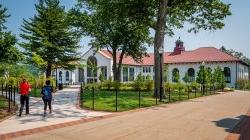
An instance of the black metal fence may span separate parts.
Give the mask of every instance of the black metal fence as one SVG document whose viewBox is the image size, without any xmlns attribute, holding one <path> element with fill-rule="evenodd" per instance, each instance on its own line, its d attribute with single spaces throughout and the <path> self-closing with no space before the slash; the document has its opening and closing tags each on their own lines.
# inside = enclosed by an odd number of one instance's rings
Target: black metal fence
<svg viewBox="0 0 250 140">
<path fill-rule="evenodd" d="M 7 99 L 8 103 L 8 112 L 11 112 L 12 108 L 13 110 L 16 105 L 16 93 L 18 92 L 18 88 L 17 87 L 12 85 L 9 85 L 5 84 L 7 85 L 2 84 L 1 87 L 1 96 Z"/>
<path fill-rule="evenodd" d="M 113 109 L 107 111 L 121 111 L 136 108 L 146 107 L 147 105 L 151 106 L 164 103 L 169 103 L 173 102 L 186 100 L 209 95 L 216 94 L 217 89 L 213 86 L 205 86 L 205 89 L 188 86 L 184 88 L 170 88 L 170 87 L 165 89 L 165 93 L 162 101 L 161 99 L 161 102 L 159 96 L 155 96 L 153 92 L 154 91 L 148 91 L 146 92 L 139 89 L 136 91 L 123 91 L 118 89 L 106 91 L 93 88 L 90 90 L 85 90 L 83 84 L 81 84 L 81 100 L 82 106 L 93 110 L 106 110 L 96 107 L 96 104 L 101 105 L 97 103 L 101 101 L 103 105 L 107 103 L 107 104 L 111 104 L 113 105 Z M 121 101 L 122 99 L 127 100 L 133 100 L 132 104 L 133 102 L 132 108 L 122 108 L 126 105 L 124 105 L 124 101 Z M 105 98 L 107 99 L 108 98 L 113 99 L 106 102 L 102 102 L 101 100 L 105 100 Z M 123 97 L 125 96 L 129 96 L 127 98 Z M 147 102 L 147 104 L 145 107 L 145 102 Z M 86 103 L 87 105 L 84 104 Z"/>
</svg>

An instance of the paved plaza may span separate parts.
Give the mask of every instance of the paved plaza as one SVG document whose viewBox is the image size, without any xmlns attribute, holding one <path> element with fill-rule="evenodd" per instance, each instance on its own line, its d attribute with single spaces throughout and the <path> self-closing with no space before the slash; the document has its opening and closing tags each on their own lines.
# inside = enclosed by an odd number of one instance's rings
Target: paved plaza
<svg viewBox="0 0 250 140">
<path fill-rule="evenodd" d="M 13 132 L 30 129 L 40 127 L 52 125 L 62 123 L 78 120 L 84 118 L 88 118 L 105 115 L 110 113 L 99 112 L 84 110 L 77 108 L 77 106 L 78 100 L 77 100 L 80 87 L 74 86 L 73 87 L 64 89 L 64 90 L 56 92 L 54 96 L 54 99 L 52 103 L 53 112 L 54 113 L 50 114 L 47 113 L 47 117 L 43 117 L 43 102 L 41 98 L 37 98 L 31 97 L 30 100 L 30 115 L 25 116 L 25 111 L 24 109 L 22 117 L 20 117 L 16 115 L 0 123 L 0 135 L 3 134 Z M 17 97 L 16 100 L 19 101 L 19 97 Z"/>
<path fill-rule="evenodd" d="M 2 135 L 2 138 L 13 138 L 21 140 L 40 140 L 44 139 L 49 140 L 62 140 L 66 139 L 81 140 L 101 140 L 105 139 L 112 140 L 181 140 L 220 140 L 225 139 L 229 140 L 244 139 L 249 139 L 249 133 L 250 123 L 245 123 L 249 121 L 250 109 L 250 92 L 244 91 L 239 91 L 194 99 L 187 101 L 157 106 L 138 110 L 112 114 L 100 112 L 94 112 L 77 109 L 75 106 L 77 98 L 75 88 L 70 88 L 56 93 L 53 114 L 47 118 L 43 118 L 41 105 L 37 104 L 39 100 L 31 106 L 31 115 L 20 118 L 15 116 L 1 123 L 0 124 L 0 134 L 39 127 L 48 125 L 61 123 L 57 127 L 52 129 L 48 127 L 50 131 L 46 130 L 46 126 L 44 129 L 36 129 L 17 134 L 13 133 L 10 135 Z M 88 121 L 80 121 L 68 126 L 64 124 L 66 122 L 88 117 L 101 116 L 104 118 Z M 245 125 L 243 129 L 241 125 Z"/>
</svg>

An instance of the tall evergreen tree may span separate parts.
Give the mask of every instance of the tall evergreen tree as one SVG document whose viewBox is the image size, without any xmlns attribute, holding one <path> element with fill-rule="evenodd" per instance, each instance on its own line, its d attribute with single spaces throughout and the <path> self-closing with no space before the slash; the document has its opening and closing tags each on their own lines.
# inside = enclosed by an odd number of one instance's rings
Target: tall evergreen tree
<svg viewBox="0 0 250 140">
<path fill-rule="evenodd" d="M 75 67 L 75 61 L 79 60 L 79 54 L 76 52 L 79 47 L 78 43 L 80 38 L 77 35 L 71 26 L 68 24 L 67 15 L 63 6 L 61 6 L 59 0 L 39 0 L 39 4 L 35 4 L 35 6 L 37 13 L 34 17 L 27 20 L 24 19 L 23 24 L 21 29 L 23 33 L 20 36 L 27 41 L 20 44 L 26 51 L 26 53 L 30 62 L 35 64 L 39 66 L 46 66 L 42 67 L 46 72 L 46 77 L 51 77 L 51 72 L 55 65 L 65 68 L 70 69 Z M 58 58 L 58 62 L 54 61 Z"/>
<path fill-rule="evenodd" d="M 6 21 L 7 23 L 7 18 L 11 16 L 7 13 L 7 9 L 5 8 L 0 4 L 0 63 L 8 63 L 8 64 L 12 63 L 12 64 L 17 62 L 22 59 L 22 55 L 19 51 L 15 46 L 15 45 L 17 41 L 16 37 L 9 31 L 7 31 L 7 27 L 5 25 Z"/>
</svg>

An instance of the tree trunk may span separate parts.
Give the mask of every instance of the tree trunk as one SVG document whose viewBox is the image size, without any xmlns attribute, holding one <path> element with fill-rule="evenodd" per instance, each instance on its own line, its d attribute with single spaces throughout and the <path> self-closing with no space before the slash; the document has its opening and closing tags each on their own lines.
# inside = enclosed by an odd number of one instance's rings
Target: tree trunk
<svg viewBox="0 0 250 140">
<path fill-rule="evenodd" d="M 51 77 L 52 65 L 52 64 L 48 62 L 48 64 L 46 70 L 46 78 L 47 78 Z"/>
<path fill-rule="evenodd" d="M 113 66 L 112 67 L 113 71 L 114 81 L 119 81 L 118 72 L 117 64 L 116 55 L 116 49 L 112 49 L 113 53 L 112 52 L 113 60 Z"/>
<path fill-rule="evenodd" d="M 119 82 L 121 82 L 121 68 L 122 62 L 125 52 L 123 49 L 120 55 L 118 65 L 117 64 L 117 59 L 116 54 L 117 54 L 115 49 L 113 49 L 113 69 L 114 81 Z"/>
<path fill-rule="evenodd" d="M 155 80 L 154 85 L 155 83 L 155 89 L 154 96 L 160 97 L 160 95 L 164 96 L 164 92 L 163 68 L 164 52 L 160 59 L 159 48 L 163 47 L 164 41 L 165 30 L 166 22 L 166 13 L 168 0 L 160 0 L 159 3 L 158 15 L 156 27 L 154 42 L 154 58 L 155 66 L 154 64 L 155 70 Z M 161 92 L 160 94 L 160 90 L 162 88 Z M 163 87 L 160 86 L 162 85 Z"/>
</svg>

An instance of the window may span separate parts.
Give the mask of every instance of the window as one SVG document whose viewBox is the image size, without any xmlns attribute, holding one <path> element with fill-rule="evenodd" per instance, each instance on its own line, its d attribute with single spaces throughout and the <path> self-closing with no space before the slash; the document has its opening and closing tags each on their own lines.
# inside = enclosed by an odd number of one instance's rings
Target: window
<svg viewBox="0 0 250 140">
<path fill-rule="evenodd" d="M 102 66 L 101 69 L 101 73 L 104 77 L 104 80 L 107 80 L 107 66 Z"/>
<path fill-rule="evenodd" d="M 188 78 L 189 80 L 187 81 L 192 82 L 195 80 L 195 70 L 193 68 L 189 68 L 188 71 Z"/>
<path fill-rule="evenodd" d="M 59 81 L 62 81 L 62 71 L 60 71 L 59 74 Z"/>
<path fill-rule="evenodd" d="M 97 60 L 94 56 L 90 56 L 87 61 L 87 76 L 90 77 L 97 77 Z"/>
<path fill-rule="evenodd" d="M 80 68 L 79 69 L 79 82 L 84 82 L 84 69 Z"/>
<path fill-rule="evenodd" d="M 151 67 L 143 67 L 143 73 L 151 73 Z"/>
<path fill-rule="evenodd" d="M 66 71 L 66 81 L 69 81 L 69 71 Z"/>
<path fill-rule="evenodd" d="M 134 81 L 134 68 L 129 68 L 129 81 Z"/>
<path fill-rule="evenodd" d="M 176 68 L 174 68 L 172 72 L 172 82 L 179 82 L 179 76 L 180 78 L 179 74 L 179 70 Z"/>
<path fill-rule="evenodd" d="M 127 82 L 128 80 L 128 67 L 123 67 L 123 82 Z"/>
<path fill-rule="evenodd" d="M 225 67 L 224 70 L 225 82 L 227 83 L 231 83 L 231 72 L 229 67 Z"/>
</svg>

